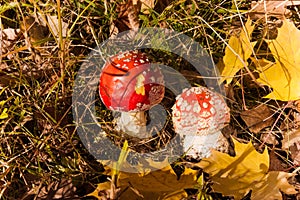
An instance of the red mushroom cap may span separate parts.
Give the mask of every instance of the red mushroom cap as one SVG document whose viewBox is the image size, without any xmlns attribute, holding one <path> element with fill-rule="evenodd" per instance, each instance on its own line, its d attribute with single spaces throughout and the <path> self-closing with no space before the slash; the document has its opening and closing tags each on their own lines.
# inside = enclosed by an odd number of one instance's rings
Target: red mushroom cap
<svg viewBox="0 0 300 200">
<path fill-rule="evenodd" d="M 228 123 L 230 119 L 229 110 L 222 96 L 217 93 L 213 92 L 208 89 L 204 87 L 193 87 L 188 89 L 184 89 L 182 93 L 176 97 L 176 101 L 174 106 L 172 108 L 172 118 L 175 130 L 178 134 L 185 135 L 206 135 L 211 134 L 215 132 L 224 127 L 225 123 Z"/>
<path fill-rule="evenodd" d="M 104 66 L 100 75 L 100 84 L 99 88 L 100 96 L 102 101 L 108 109 L 125 112 L 135 111 L 144 111 L 149 109 L 153 106 L 157 104 L 163 99 L 165 90 L 163 76 L 159 68 L 151 65 L 147 56 L 143 53 L 136 51 L 129 51 L 117 54 L 109 59 Z"/>
</svg>

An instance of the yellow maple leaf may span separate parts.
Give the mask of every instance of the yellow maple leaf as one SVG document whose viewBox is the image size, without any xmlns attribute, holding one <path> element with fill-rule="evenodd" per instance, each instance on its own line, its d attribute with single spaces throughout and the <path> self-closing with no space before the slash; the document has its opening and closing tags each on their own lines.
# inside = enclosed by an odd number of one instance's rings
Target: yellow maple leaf
<svg viewBox="0 0 300 200">
<path fill-rule="evenodd" d="M 260 72 L 258 81 L 266 85 L 270 86 L 273 90 L 273 92 L 267 95 L 266 98 L 275 99 L 286 101 L 300 99 L 300 79 L 299 81 L 300 73 L 300 31 L 295 27 L 294 23 L 286 19 L 285 19 L 281 28 L 278 28 L 278 34 L 276 39 L 270 40 L 266 40 L 270 49 L 275 60 L 275 63 L 264 59 L 258 62 L 256 62 L 257 68 Z"/>
<path fill-rule="evenodd" d="M 269 156 L 266 148 L 262 154 L 257 152 L 251 143 L 245 144 L 239 143 L 238 141 L 234 140 L 236 152 L 236 156 L 232 157 L 224 153 L 213 151 L 211 157 L 204 159 L 196 165 L 202 168 L 205 172 L 209 173 L 214 183 L 212 187 L 215 192 L 219 192 L 224 195 L 233 196 L 237 199 L 241 199 L 252 189 L 252 199 L 275 199 L 281 199 L 280 190 L 293 195 L 296 192 L 293 186 L 292 186 L 287 182 L 287 178 L 293 175 L 293 174 L 282 172 L 269 172 Z M 264 198 L 260 198 L 262 194 Z"/>
<path fill-rule="evenodd" d="M 137 173 L 141 175 L 142 176 L 146 175 L 152 171 L 155 171 L 163 168 L 169 165 L 169 162 L 167 158 L 165 160 L 157 162 L 154 161 L 150 158 L 146 158 L 140 157 L 138 163 L 134 165 L 130 164 L 128 161 L 124 161 L 120 167 L 120 171 L 127 172 Z M 97 160 L 100 162 L 104 165 L 108 167 L 105 168 L 110 172 L 109 168 L 114 167 L 113 164 L 114 162 L 110 160 Z"/>
<path fill-rule="evenodd" d="M 168 200 L 179 199 L 187 196 L 184 190 L 186 188 L 193 188 L 197 183 L 197 171 L 186 167 L 185 171 L 181 175 L 179 179 L 175 173 L 170 165 L 169 165 L 161 169 L 145 173 L 138 173 L 120 172 L 119 174 L 117 186 L 121 189 L 121 193 L 120 198 L 125 200 L 130 199 L 155 199 Z M 105 190 L 110 189 L 110 182 L 100 183 L 94 192 L 89 195 L 94 196 L 100 199 L 98 195 L 99 192 Z M 105 173 L 110 174 L 112 169 L 106 167 Z"/>
<path fill-rule="evenodd" d="M 225 55 L 223 58 L 222 63 L 218 63 L 218 66 L 222 66 L 222 69 L 220 69 L 221 73 L 221 77 L 220 81 L 222 82 L 226 80 L 226 84 L 229 84 L 232 80 L 234 76 L 237 72 L 243 68 L 248 65 L 247 61 L 250 57 L 253 51 L 253 47 L 255 46 L 256 42 L 250 42 L 251 36 L 252 33 L 254 29 L 254 25 L 251 25 L 252 20 L 248 19 L 245 25 L 244 29 L 242 29 L 240 34 L 237 38 L 237 36 L 231 36 L 228 43 L 230 47 L 226 47 L 225 51 Z"/>
</svg>

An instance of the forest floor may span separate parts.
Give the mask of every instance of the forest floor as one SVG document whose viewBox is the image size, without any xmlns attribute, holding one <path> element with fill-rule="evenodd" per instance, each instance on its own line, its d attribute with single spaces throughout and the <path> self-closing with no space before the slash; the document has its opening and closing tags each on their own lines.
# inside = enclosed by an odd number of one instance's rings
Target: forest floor
<svg viewBox="0 0 300 200">
<path fill-rule="evenodd" d="M 196 0 L 136 1 L 59 0 L 55 1 L 5 1 L 0 4 L 0 166 L 0 199 L 96 199 L 109 199 L 113 193 L 120 199 L 147 199 L 147 195 L 161 199 L 235 199 L 252 199 L 259 199 L 260 195 L 270 196 L 269 199 L 300 199 L 300 163 L 300 87 L 300 59 L 300 30 L 300 22 L 299 5 L 295 5 L 290 1 L 276 1 L 263 4 L 247 1 L 200 1 Z M 246 188 L 229 188 L 230 181 L 239 181 L 242 176 L 248 177 L 245 170 L 236 162 L 236 176 L 227 176 L 223 180 L 202 162 L 188 160 L 182 156 L 168 168 L 160 170 L 150 178 L 145 175 L 145 179 L 133 176 L 132 180 L 128 180 L 119 172 L 111 172 L 119 175 L 119 182 L 106 182 L 111 173 L 103 163 L 94 157 L 84 139 L 78 132 L 79 128 L 74 115 L 74 87 L 79 71 L 90 62 L 89 57 L 96 47 L 102 45 L 110 38 L 124 31 L 151 27 L 163 28 L 172 30 L 190 37 L 204 48 L 211 57 L 219 74 L 220 81 L 203 77 L 187 60 L 169 51 L 153 49 L 145 49 L 152 62 L 164 64 L 184 76 L 191 86 L 219 85 L 230 110 L 230 123 L 221 131 L 230 141 L 234 140 L 236 148 L 232 150 L 232 157 L 218 154 L 219 158 L 235 163 L 234 157 L 244 153 L 251 146 L 255 148 L 255 153 L 243 162 L 251 172 L 251 176 L 263 177 L 257 185 L 252 184 L 257 179 L 245 178 L 240 184 Z M 167 122 L 163 127 L 162 134 L 148 142 L 124 137 L 113 130 L 113 115 L 101 102 L 96 85 L 94 102 L 97 122 L 110 136 L 111 141 L 121 148 L 126 140 L 129 144 L 129 148 L 138 151 L 153 151 L 170 142 L 176 135 L 170 118 L 176 95 L 170 89 L 166 91 L 162 104 L 166 110 Z M 159 177 L 172 182 L 169 189 L 159 185 L 153 179 Z M 145 191 L 145 187 L 138 188 L 127 183 L 143 184 L 141 180 L 148 181 L 147 187 L 153 187 L 154 192 Z M 134 163 L 134 154 L 125 156 L 129 163 Z M 124 163 L 121 159 L 112 155 L 109 159 Z M 230 166 L 224 163 L 216 165 L 224 169 Z M 215 187 L 216 183 L 223 183 L 223 188 Z M 240 146 L 246 143 L 250 146 Z M 133 194 L 126 194 L 129 190 Z M 267 195 L 262 192 L 269 191 Z"/>
</svg>

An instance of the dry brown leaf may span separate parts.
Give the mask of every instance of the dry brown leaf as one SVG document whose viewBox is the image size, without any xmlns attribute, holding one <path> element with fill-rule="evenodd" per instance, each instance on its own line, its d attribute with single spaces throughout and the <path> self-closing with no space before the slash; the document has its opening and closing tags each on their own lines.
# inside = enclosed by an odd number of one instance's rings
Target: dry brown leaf
<svg viewBox="0 0 300 200">
<path fill-rule="evenodd" d="M 296 100 L 294 103 L 295 107 L 296 105 L 296 109 L 300 114 L 300 100 Z"/>
<path fill-rule="evenodd" d="M 272 117 L 273 113 L 266 104 L 262 104 L 258 106 L 249 110 L 243 111 L 240 115 L 243 120 L 246 124 L 251 132 L 256 133 L 267 127 L 272 125 L 274 123 L 275 119 Z"/>
<path fill-rule="evenodd" d="M 0 68 L 1 72 L 0 73 L 0 87 L 11 86 L 15 85 L 15 84 L 20 78 L 20 77 L 28 79 L 37 79 L 46 76 L 46 75 L 49 71 L 53 69 L 53 67 L 50 62 L 46 61 L 45 62 L 34 65 L 29 65 L 26 63 L 20 63 L 23 65 L 19 66 L 18 65 L 19 69 L 14 68 L 10 65 L 7 65 L 5 62 L 1 63 Z"/>
<path fill-rule="evenodd" d="M 54 37 L 59 37 L 59 23 L 61 23 L 62 27 L 61 33 L 62 35 L 62 37 L 67 37 L 68 29 L 68 25 L 67 23 L 62 21 L 60 22 L 59 21 L 57 16 L 47 15 L 47 19 L 49 27 L 49 29 Z"/>
<path fill-rule="evenodd" d="M 64 178 L 60 180 L 55 182 L 49 183 L 48 185 L 41 188 L 38 194 L 38 199 L 75 199 L 79 197 L 76 194 L 76 188 L 73 184 L 71 179 L 66 179 Z"/>
<path fill-rule="evenodd" d="M 265 200 L 269 200 L 282 199 L 282 196 L 281 191 L 287 194 L 295 194 L 296 192 L 295 188 L 288 183 L 288 178 L 294 176 L 294 174 L 278 171 L 270 171 L 264 178 L 264 180 L 257 184 L 256 183 L 256 188 L 252 190 L 251 200 L 260 200 L 264 199 Z"/>
<path fill-rule="evenodd" d="M 280 106 L 284 108 L 285 108 L 290 111 L 285 115 L 283 120 L 279 128 L 283 131 L 287 131 L 295 129 L 300 126 L 300 101 L 298 100 L 294 101 L 283 102 L 284 104 Z"/>
<path fill-rule="evenodd" d="M 269 172 L 269 156 L 266 148 L 262 154 L 257 152 L 251 143 L 243 144 L 233 139 L 235 146 L 236 156 L 232 157 L 226 154 L 217 151 L 213 151 L 212 156 L 203 160 L 196 165 L 202 168 L 205 172 L 209 173 L 214 183 L 212 187 L 215 192 L 219 192 L 227 196 L 233 196 L 237 199 L 241 199 L 252 189 L 252 199 L 258 199 L 262 193 L 265 197 L 260 199 L 274 199 L 273 196 L 277 199 L 282 199 L 280 191 L 290 194 L 295 194 L 295 188 L 287 182 L 287 178 L 294 175 L 283 172 Z"/>
<path fill-rule="evenodd" d="M 111 190 L 111 186 L 112 186 L 110 181 L 106 181 L 108 182 L 99 183 L 97 184 L 97 188 L 91 193 L 86 196 L 91 196 L 95 197 L 99 200 L 108 200 L 111 195 L 110 193 L 112 192 Z M 117 193 L 119 194 L 120 193 L 120 189 L 117 189 Z"/>
<path fill-rule="evenodd" d="M 282 145 L 283 149 L 289 150 L 291 153 L 291 158 L 293 159 L 293 163 L 296 165 L 300 165 L 300 129 L 295 129 L 297 130 L 292 130 L 288 131 L 284 134 L 284 138 L 282 141 Z"/>
<path fill-rule="evenodd" d="M 284 136 L 284 137 L 282 141 L 282 147 L 285 149 L 287 149 L 295 143 L 300 143 L 300 129 L 295 129 L 297 130 L 292 130 L 288 131 L 282 135 Z"/>
<path fill-rule="evenodd" d="M 275 148 L 274 148 L 269 152 L 270 162 L 269 166 L 269 171 L 285 171 L 286 169 L 283 164 L 282 160 L 277 154 L 279 153 L 275 152 Z"/>
<path fill-rule="evenodd" d="M 300 142 L 296 143 L 294 143 L 294 145 L 290 147 L 291 157 L 293 161 L 293 163 L 294 165 L 299 166 L 300 164 Z"/>
<path fill-rule="evenodd" d="M 291 13 L 291 12 L 288 8 L 287 10 L 287 6 L 296 5 L 300 5 L 300 1 L 290 0 L 275 0 L 277 1 L 271 0 L 261 0 L 259 1 L 252 1 L 251 5 L 251 9 L 249 15 L 252 20 L 255 20 L 271 16 L 276 17 L 279 19 L 284 19 L 285 16 L 289 16 Z"/>
<path fill-rule="evenodd" d="M 270 130 L 267 130 L 265 131 L 261 134 L 260 139 L 263 143 L 274 145 L 275 145 L 279 144 L 277 135 Z"/>
<path fill-rule="evenodd" d="M 20 24 L 20 28 L 23 33 L 24 33 L 25 37 L 27 37 L 26 33 L 30 39 L 30 40 L 32 43 L 39 42 L 47 37 L 49 33 L 49 31 L 48 27 L 44 26 L 44 22 L 32 16 L 26 16 Z"/>
<path fill-rule="evenodd" d="M 116 12 L 118 13 L 118 17 L 113 22 L 110 27 L 110 33 L 113 37 L 114 36 L 124 31 L 132 30 L 136 31 L 139 27 L 139 17 L 138 15 L 141 9 L 141 2 L 139 1 L 128 0 L 126 3 L 122 3 L 117 6 Z"/>
<path fill-rule="evenodd" d="M 13 47 L 16 42 L 17 41 L 19 37 L 20 29 L 15 29 L 10 28 L 6 29 L 0 30 L 0 40 L 1 44 L 0 47 L 1 56 L 13 50 Z M 9 54 L 8 59 L 10 59 L 14 56 Z M 3 66 L 1 65 L 5 64 L 1 62 L 0 70 Z"/>
</svg>

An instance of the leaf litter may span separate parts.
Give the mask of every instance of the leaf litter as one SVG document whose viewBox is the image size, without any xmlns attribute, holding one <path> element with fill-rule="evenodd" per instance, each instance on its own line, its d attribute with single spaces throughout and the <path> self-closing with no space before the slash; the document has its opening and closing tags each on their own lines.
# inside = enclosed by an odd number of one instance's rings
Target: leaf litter
<svg viewBox="0 0 300 200">
<path fill-rule="evenodd" d="M 295 188 L 288 183 L 288 178 L 295 175 L 290 173 L 283 172 L 269 171 L 269 155 L 266 148 L 262 153 L 258 153 L 253 146 L 251 142 L 247 144 L 240 143 L 234 139 L 236 154 L 235 158 L 221 152 L 213 151 L 212 157 L 205 159 L 195 165 L 200 167 L 211 176 L 214 183 L 212 187 L 214 191 L 219 192 L 225 195 L 233 196 L 237 199 L 242 199 L 251 189 L 252 191 L 251 199 L 257 200 L 262 199 L 282 199 L 281 190 L 287 194 L 295 194 L 296 192 Z"/>
</svg>

